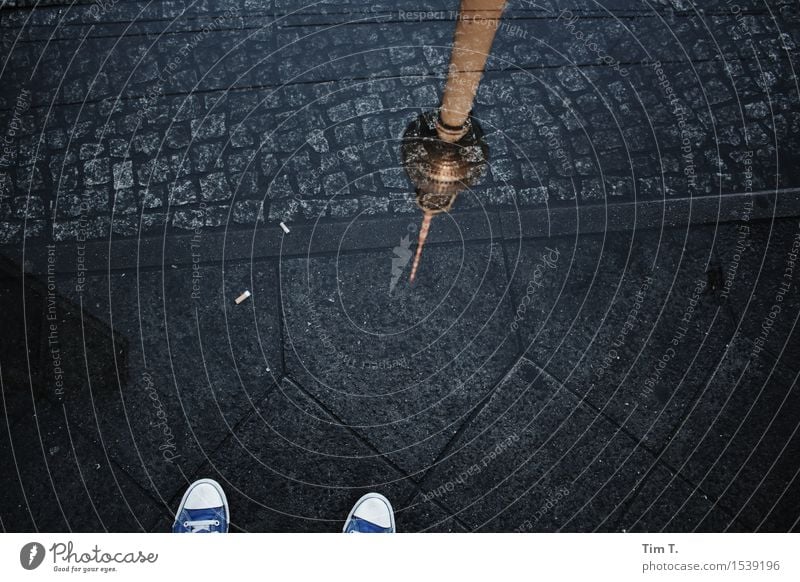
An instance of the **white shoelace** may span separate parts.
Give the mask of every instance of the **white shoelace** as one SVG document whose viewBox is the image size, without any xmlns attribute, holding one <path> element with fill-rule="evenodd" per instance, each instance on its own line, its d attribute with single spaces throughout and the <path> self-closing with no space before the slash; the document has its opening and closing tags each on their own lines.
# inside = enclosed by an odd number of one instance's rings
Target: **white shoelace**
<svg viewBox="0 0 800 582">
<path fill-rule="evenodd" d="M 210 530 L 210 526 L 219 526 L 219 520 L 196 520 L 194 521 L 184 521 L 183 524 L 185 528 L 190 529 L 190 533 L 200 533 L 204 531 L 209 532 Z"/>
</svg>

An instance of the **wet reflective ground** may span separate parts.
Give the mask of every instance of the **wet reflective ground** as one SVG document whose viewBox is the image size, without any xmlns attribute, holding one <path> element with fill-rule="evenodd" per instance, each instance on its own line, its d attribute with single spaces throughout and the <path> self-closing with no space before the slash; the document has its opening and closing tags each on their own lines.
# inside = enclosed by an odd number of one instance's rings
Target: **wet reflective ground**
<svg viewBox="0 0 800 582">
<path fill-rule="evenodd" d="M 800 17 L 791 2 L 743 3 L 740 18 L 722 1 L 695 13 L 689 6 L 511 2 L 474 110 L 490 142 L 490 166 L 480 183 L 459 195 L 451 212 L 434 217 L 416 281 L 408 281 L 422 216 L 400 161 L 400 137 L 412 118 L 438 104 L 452 35 L 454 2 L 357 5 L 233 1 L 128 3 L 1 9 L 0 129 L 9 145 L 0 162 L 0 284 L 2 409 L 0 526 L 6 531 L 167 531 L 187 483 L 202 476 L 217 478 L 229 496 L 233 529 L 245 531 L 338 531 L 353 502 L 366 491 L 378 490 L 392 499 L 402 531 L 790 531 L 800 524 L 799 291 L 800 212 L 794 154 L 800 110 L 793 70 Z"/>
</svg>

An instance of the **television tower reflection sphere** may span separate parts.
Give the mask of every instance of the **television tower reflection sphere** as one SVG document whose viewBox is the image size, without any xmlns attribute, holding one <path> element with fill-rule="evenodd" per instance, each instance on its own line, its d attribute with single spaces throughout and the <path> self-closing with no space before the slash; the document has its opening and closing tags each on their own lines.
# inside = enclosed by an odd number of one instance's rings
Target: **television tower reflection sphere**
<svg viewBox="0 0 800 582">
<path fill-rule="evenodd" d="M 401 153 L 405 169 L 416 190 L 416 202 L 424 213 L 410 278 L 411 283 L 415 280 L 423 248 L 429 232 L 433 216 L 451 209 L 458 194 L 478 181 L 484 172 L 489 151 L 481 127 L 471 115 L 473 105 L 506 0 L 461 0 L 447 80 L 441 105 L 439 110 L 423 113 L 408 126 L 403 137 Z"/>
</svg>

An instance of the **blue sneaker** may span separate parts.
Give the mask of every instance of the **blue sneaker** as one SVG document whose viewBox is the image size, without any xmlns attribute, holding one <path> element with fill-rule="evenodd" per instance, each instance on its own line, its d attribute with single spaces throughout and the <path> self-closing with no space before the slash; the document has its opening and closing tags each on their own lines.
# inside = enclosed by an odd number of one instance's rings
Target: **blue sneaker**
<svg viewBox="0 0 800 582">
<path fill-rule="evenodd" d="M 387 498 L 377 493 L 368 493 L 358 500 L 350 512 L 343 528 L 343 533 L 395 533 L 395 522 L 393 508 Z"/>
<path fill-rule="evenodd" d="M 227 533 L 229 524 L 229 508 L 225 493 L 217 482 L 211 479 L 201 479 L 191 484 L 185 494 L 178 509 L 172 529 L 172 533 Z"/>
</svg>

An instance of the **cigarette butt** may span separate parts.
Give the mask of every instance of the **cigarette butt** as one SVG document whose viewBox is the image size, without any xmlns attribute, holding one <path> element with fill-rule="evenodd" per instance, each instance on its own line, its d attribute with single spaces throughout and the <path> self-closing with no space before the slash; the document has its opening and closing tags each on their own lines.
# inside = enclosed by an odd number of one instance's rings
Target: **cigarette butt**
<svg viewBox="0 0 800 582">
<path fill-rule="evenodd" d="M 288 228 L 284 222 L 280 222 L 280 226 L 286 234 L 290 233 L 290 229 Z"/>
<path fill-rule="evenodd" d="M 235 302 L 237 305 L 242 303 L 244 301 L 249 297 L 251 296 L 251 294 L 249 290 L 245 290 L 242 294 L 235 299 Z"/>
</svg>

